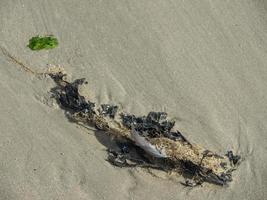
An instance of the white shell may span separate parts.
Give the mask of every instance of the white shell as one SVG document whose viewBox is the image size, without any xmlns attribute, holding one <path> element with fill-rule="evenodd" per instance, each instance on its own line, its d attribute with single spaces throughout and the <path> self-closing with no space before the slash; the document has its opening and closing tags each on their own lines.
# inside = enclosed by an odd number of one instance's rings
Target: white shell
<svg viewBox="0 0 267 200">
<path fill-rule="evenodd" d="M 136 130 L 132 129 L 131 134 L 132 139 L 135 141 L 136 145 L 143 149 L 144 151 L 153 156 L 159 158 L 166 158 L 167 156 L 164 150 L 160 150 L 150 143 L 149 142 L 145 137 L 140 136 Z"/>
</svg>

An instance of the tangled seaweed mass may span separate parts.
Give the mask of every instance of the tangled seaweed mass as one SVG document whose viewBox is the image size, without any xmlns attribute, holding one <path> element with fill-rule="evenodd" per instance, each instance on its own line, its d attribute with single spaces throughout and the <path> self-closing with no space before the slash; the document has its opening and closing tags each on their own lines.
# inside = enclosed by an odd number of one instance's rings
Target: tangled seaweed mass
<svg viewBox="0 0 267 200">
<path fill-rule="evenodd" d="M 170 170 L 175 171 L 187 177 L 184 183 L 187 186 L 195 186 L 207 182 L 219 185 L 227 185 L 232 179 L 232 173 L 240 162 L 240 156 L 234 155 L 232 151 L 228 151 L 226 155 L 222 156 L 205 149 L 195 144 L 190 143 L 179 131 L 172 131 L 176 122 L 168 120 L 166 112 L 151 112 L 146 116 L 137 117 L 137 116 L 124 113 L 118 113 L 118 106 L 114 105 L 104 104 L 97 109 L 95 103 L 91 102 L 79 93 L 79 86 L 85 83 L 85 79 L 78 79 L 73 82 L 69 82 L 65 80 L 66 73 L 58 72 L 56 73 L 50 73 L 51 78 L 56 82 L 57 86 L 51 90 L 54 97 L 70 119 L 78 123 L 82 123 L 86 125 L 93 126 L 113 137 L 118 145 L 120 150 L 108 149 L 108 161 L 114 165 L 121 167 L 141 167 L 161 169 L 166 171 Z"/>
</svg>

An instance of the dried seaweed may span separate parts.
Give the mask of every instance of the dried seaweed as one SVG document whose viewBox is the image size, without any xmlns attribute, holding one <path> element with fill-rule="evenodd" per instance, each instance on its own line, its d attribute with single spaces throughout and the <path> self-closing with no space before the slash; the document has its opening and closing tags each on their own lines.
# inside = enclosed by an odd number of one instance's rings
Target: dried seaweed
<svg viewBox="0 0 267 200">
<path fill-rule="evenodd" d="M 73 82 L 64 81 L 65 74 L 59 73 L 51 73 L 50 75 L 57 84 L 57 86 L 51 90 L 61 107 L 67 112 L 69 116 L 77 122 L 85 124 L 90 126 L 94 126 L 100 130 L 106 132 L 108 136 L 112 136 L 118 145 L 118 149 L 108 149 L 108 156 L 107 160 L 112 164 L 119 167 L 133 167 L 154 168 L 164 170 L 175 170 L 185 176 L 191 178 L 186 180 L 184 184 L 191 187 L 199 185 L 204 182 L 208 182 L 220 185 L 225 185 L 232 180 L 232 172 L 240 161 L 240 156 L 235 156 L 232 151 L 229 151 L 226 156 L 220 156 L 208 150 L 192 144 L 178 131 L 172 131 L 175 122 L 167 118 L 167 113 L 163 112 L 150 112 L 147 116 L 137 117 L 133 115 L 122 113 L 118 113 L 118 106 L 115 105 L 103 104 L 97 109 L 95 103 L 88 100 L 79 93 L 79 86 L 85 83 L 85 79 L 78 79 Z M 121 119 L 114 119 L 117 115 Z"/>
<path fill-rule="evenodd" d="M 146 136 L 153 137 L 155 137 L 163 135 L 170 132 L 170 131 L 173 127 L 175 123 L 176 122 L 167 120 L 167 113 L 161 112 L 150 112 L 147 116 L 139 117 L 132 115 L 123 114 L 121 115 L 123 124 L 124 125 L 129 128 L 133 128 L 142 133 L 147 134 Z"/>
<path fill-rule="evenodd" d="M 68 82 L 64 82 L 63 79 L 64 75 L 60 74 L 56 76 L 52 76 L 52 77 L 57 83 L 61 83 L 58 85 L 61 87 L 58 87 L 54 88 L 52 92 L 54 96 L 58 101 L 60 105 L 66 109 L 68 109 L 74 113 L 76 112 L 87 113 L 95 114 L 94 107 L 95 109 L 95 104 L 91 102 L 86 100 L 85 97 L 81 96 L 79 93 L 79 85 L 80 85 L 84 84 L 85 80 L 86 79 L 78 79 L 73 82 L 74 83 L 69 84 Z"/>
<path fill-rule="evenodd" d="M 185 137 L 178 131 L 172 132 L 174 131 L 171 131 L 175 124 L 175 122 L 167 119 L 167 113 L 163 112 L 150 112 L 147 116 L 139 117 L 134 116 L 136 115 L 121 114 L 122 121 L 123 125 L 129 128 L 133 128 L 139 132 L 142 136 L 153 138 L 154 137 L 165 137 L 169 138 L 174 141 L 178 140 L 189 143 Z"/>
<path fill-rule="evenodd" d="M 118 106 L 111 105 L 107 104 L 103 104 L 102 103 L 101 108 L 99 111 L 101 115 L 107 116 L 111 118 L 114 118 L 118 110 Z"/>
<path fill-rule="evenodd" d="M 241 160 L 241 156 L 237 155 L 234 155 L 232 151 L 228 151 L 226 155 L 229 159 L 231 163 L 233 166 L 237 165 L 240 161 Z"/>
</svg>

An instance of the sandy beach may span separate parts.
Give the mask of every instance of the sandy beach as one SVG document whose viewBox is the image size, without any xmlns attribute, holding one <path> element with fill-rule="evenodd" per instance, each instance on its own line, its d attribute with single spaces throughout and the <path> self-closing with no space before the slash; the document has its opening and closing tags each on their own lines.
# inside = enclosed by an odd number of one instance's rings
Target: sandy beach
<svg viewBox="0 0 267 200">
<path fill-rule="evenodd" d="M 49 0 L 0 0 L 0 152 L 0 200 L 123 200 L 163 199 L 168 200 L 184 199 L 197 200 L 215 199 L 224 200 L 235 199 L 262 200 L 267 198 L 267 43 L 267 2 L 258 0 L 210 1 L 141 0 L 137 1 Z M 37 72 L 44 72 L 49 65 L 60 65 L 67 71 L 70 79 L 85 78 L 88 82 L 85 89 L 86 96 L 98 104 L 105 103 L 113 103 L 119 105 L 123 111 L 139 115 L 145 115 L 151 111 L 163 111 L 168 113 L 171 118 L 176 120 L 176 127 L 190 140 L 222 155 L 231 150 L 241 155 L 244 160 L 233 174 L 233 180 L 227 188 L 205 183 L 202 187 L 188 188 L 179 183 L 184 179 L 162 172 L 136 168 L 117 168 L 106 161 L 107 155 L 106 150 L 108 141 L 103 140 L 101 133 L 83 127 L 69 121 L 63 111 L 51 97 L 50 90 L 56 85 L 49 77 L 39 78 L 23 70 L 20 65 L 8 57 L 7 52 L 26 66 Z M 33 51 L 27 47 L 29 39 L 34 36 L 52 34 L 59 39 L 59 47 L 49 50 Z"/>
</svg>

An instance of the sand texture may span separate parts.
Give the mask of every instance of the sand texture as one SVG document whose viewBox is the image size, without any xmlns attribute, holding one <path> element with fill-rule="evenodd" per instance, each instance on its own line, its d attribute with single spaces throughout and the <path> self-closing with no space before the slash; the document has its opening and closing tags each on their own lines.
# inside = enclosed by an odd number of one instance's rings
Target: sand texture
<svg viewBox="0 0 267 200">
<path fill-rule="evenodd" d="M 238 0 L 228 1 L 215 0 L 211 1 L 143 0 L 132 1 L 106 0 L 0 0 L 0 172 L 0 200 L 105 200 L 162 199 L 166 200 L 187 199 L 226 199 L 248 199 L 259 200 L 267 198 L 267 44 L 267 3 L 263 1 Z M 64 113 L 50 97 L 49 90 L 56 85 L 49 77 L 41 79 L 24 70 L 3 52 L 7 52 L 32 70 L 40 72 L 45 71 L 49 64 L 63 66 L 72 79 L 85 77 L 88 82 L 83 92 L 95 103 L 114 103 L 121 106 L 124 111 L 143 116 L 150 111 L 166 111 L 176 122 L 176 127 L 190 140 L 222 155 L 231 148 L 245 159 L 233 175 L 234 181 L 227 188 L 206 184 L 195 189 L 186 188 L 179 183 L 183 178 L 156 171 L 149 172 L 143 169 L 116 168 L 106 161 L 106 149 L 110 142 L 99 132 L 89 130 L 69 121 Z M 31 51 L 27 46 L 29 38 L 38 35 L 53 34 L 59 39 L 59 46 L 53 50 Z"/>
</svg>

